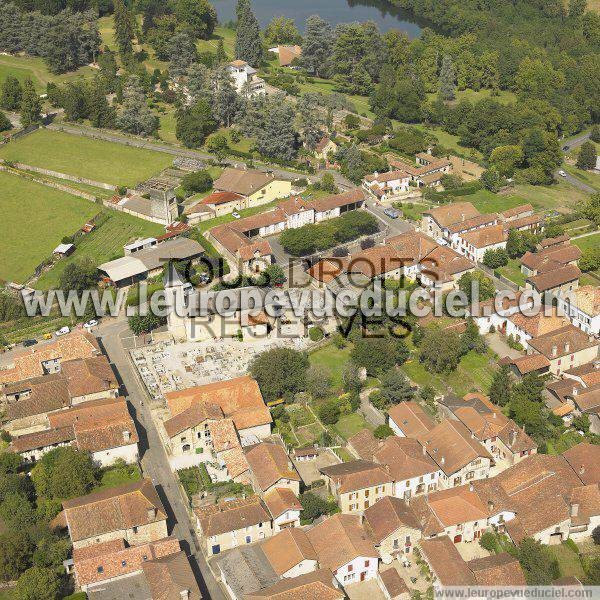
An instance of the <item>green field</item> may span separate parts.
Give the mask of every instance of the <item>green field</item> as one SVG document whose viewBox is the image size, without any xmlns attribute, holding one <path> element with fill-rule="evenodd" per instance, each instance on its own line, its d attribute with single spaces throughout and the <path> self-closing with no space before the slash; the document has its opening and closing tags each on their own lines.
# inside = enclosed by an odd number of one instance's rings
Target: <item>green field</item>
<svg viewBox="0 0 600 600">
<path fill-rule="evenodd" d="M 457 202 L 463 200 L 470 202 L 482 213 L 488 213 L 501 212 L 526 203 L 523 198 L 513 195 L 499 195 L 484 189 L 481 189 L 471 195 L 457 198 Z"/>
<path fill-rule="evenodd" d="M 73 234 L 88 220 L 99 212 L 99 207 L 90 202 L 4 172 L 0 172 L 0 184 L 2 191 L 0 202 L 3 217 L 0 222 L 0 279 L 24 282 L 38 264 L 51 255 L 52 251 L 61 241 L 64 236 Z"/>
<path fill-rule="evenodd" d="M 600 232 L 595 234 L 590 235 L 580 238 L 572 239 L 572 243 L 578 246 L 582 251 L 592 248 L 598 248 L 600 244 Z"/>
<path fill-rule="evenodd" d="M 0 55 L 0 81 L 2 81 L 9 75 L 14 76 L 22 82 L 29 77 L 36 86 L 38 90 L 45 91 L 46 85 L 49 81 L 58 82 L 65 82 L 80 78 L 88 78 L 92 76 L 95 71 L 91 68 L 86 66 L 81 68 L 76 71 L 58 75 L 50 73 L 43 59 L 38 57 L 20 56 Z"/>
<path fill-rule="evenodd" d="M 520 259 L 510 259 L 507 265 L 499 269 L 499 270 L 503 276 L 520 286 L 525 286 L 525 276 L 522 272 L 520 268 Z"/>
<path fill-rule="evenodd" d="M 170 165 L 173 159 L 170 155 L 142 148 L 137 148 L 46 129 L 41 129 L 22 138 L 4 145 L 0 150 L 0 158 L 90 179 L 105 183 L 132 187 Z"/>
<path fill-rule="evenodd" d="M 335 387 L 341 387 L 342 381 L 342 374 L 344 365 L 350 358 L 350 347 L 348 346 L 342 349 L 338 349 L 335 345 L 330 344 L 310 354 L 310 363 L 315 366 L 317 365 L 326 368 L 331 374 L 332 385 Z"/>
<path fill-rule="evenodd" d="M 333 431 L 346 440 L 353 436 L 362 430 L 371 428 L 362 415 L 357 413 L 350 413 L 352 414 L 342 416 L 336 424 L 331 427 Z"/>
<path fill-rule="evenodd" d="M 72 262 L 90 258 L 96 265 L 123 256 L 123 245 L 139 237 L 145 237 L 154 236 L 164 232 L 162 226 L 146 221 L 125 213 L 105 209 L 99 220 L 99 226 L 92 233 L 85 235 L 77 245 L 76 250 L 72 255 L 59 261 L 53 268 L 42 275 L 35 285 L 37 289 L 46 290 L 57 286 L 61 275 L 67 265 Z M 95 207 L 97 213 L 99 207 Z"/>
</svg>

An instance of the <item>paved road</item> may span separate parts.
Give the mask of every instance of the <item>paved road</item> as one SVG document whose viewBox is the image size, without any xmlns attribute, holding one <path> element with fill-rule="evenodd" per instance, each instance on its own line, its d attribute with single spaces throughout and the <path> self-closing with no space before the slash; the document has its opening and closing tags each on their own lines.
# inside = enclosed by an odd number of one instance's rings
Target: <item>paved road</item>
<svg viewBox="0 0 600 600">
<path fill-rule="evenodd" d="M 373 389 L 365 389 L 360 394 L 360 411 L 363 415 L 368 423 L 375 427 L 386 423 L 386 417 L 382 412 L 373 406 L 369 400 L 369 396 Z"/>
<path fill-rule="evenodd" d="M 561 141 L 561 147 L 563 150 L 563 152 L 568 152 L 574 148 L 581 146 L 585 142 L 590 138 L 590 132 L 583 134 L 578 136 L 567 141 Z"/>
<path fill-rule="evenodd" d="M 118 372 L 127 397 L 132 406 L 135 420 L 140 436 L 140 448 L 141 462 L 144 474 L 152 478 L 169 516 L 169 528 L 172 534 L 182 541 L 182 546 L 190 556 L 194 571 L 204 598 L 215 600 L 225 600 L 226 596 L 210 570 L 202 553 L 197 550 L 193 533 L 194 529 L 174 475 L 170 468 L 166 452 L 152 419 L 146 396 L 129 361 L 127 354 L 123 347 L 123 338 L 131 334 L 124 319 L 111 319 L 101 325 L 95 333 L 100 339 L 107 353 Z"/>
<path fill-rule="evenodd" d="M 381 205 L 369 198 L 366 203 L 366 210 L 378 218 L 388 230 L 388 236 L 393 236 L 402 234 L 414 230 L 414 227 L 409 222 L 399 218 L 395 219 L 392 219 L 385 215 L 384 211 L 386 207 Z"/>
<path fill-rule="evenodd" d="M 559 175 L 559 169 L 554 174 L 556 180 L 560 181 L 563 180 L 567 182 L 573 186 L 587 193 L 591 194 L 596 193 L 597 190 L 591 186 L 583 182 L 566 171 L 564 176 Z"/>
</svg>

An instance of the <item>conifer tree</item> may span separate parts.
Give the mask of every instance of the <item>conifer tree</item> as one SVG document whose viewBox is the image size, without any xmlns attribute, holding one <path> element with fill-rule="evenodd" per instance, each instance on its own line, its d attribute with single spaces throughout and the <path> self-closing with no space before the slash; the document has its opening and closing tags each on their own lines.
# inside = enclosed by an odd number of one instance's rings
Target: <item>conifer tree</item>
<svg viewBox="0 0 600 600">
<path fill-rule="evenodd" d="M 454 67 L 452 59 L 448 54 L 443 57 L 439 78 L 439 90 L 443 100 L 449 101 L 455 99 L 456 79 Z"/>
<path fill-rule="evenodd" d="M 5 109 L 14 111 L 20 108 L 22 96 L 22 88 L 17 78 L 12 76 L 8 75 L 3 82 L 0 91 L 0 106 Z"/>
<path fill-rule="evenodd" d="M 41 123 L 42 118 L 41 113 L 42 104 L 38 94 L 36 91 L 31 79 L 28 78 L 24 83 L 21 103 L 20 107 L 21 123 L 23 127 L 27 127 L 33 124 Z"/>
<path fill-rule="evenodd" d="M 236 39 L 235 48 L 235 59 L 244 60 L 253 67 L 258 67 L 263 57 L 263 51 L 260 27 L 258 21 L 252 11 L 250 0 L 238 0 L 236 11 L 237 15 Z"/>
<path fill-rule="evenodd" d="M 114 123 L 115 114 L 113 108 L 109 105 L 102 82 L 99 78 L 95 78 L 90 85 L 89 98 L 89 117 L 93 127 L 104 128 L 111 127 Z"/>
<path fill-rule="evenodd" d="M 123 0 L 114 0 L 114 12 L 113 16 L 114 20 L 115 37 L 119 51 L 122 56 L 128 55 L 132 53 L 132 41 L 134 37 L 134 27 L 132 17 L 125 5 Z"/>
</svg>

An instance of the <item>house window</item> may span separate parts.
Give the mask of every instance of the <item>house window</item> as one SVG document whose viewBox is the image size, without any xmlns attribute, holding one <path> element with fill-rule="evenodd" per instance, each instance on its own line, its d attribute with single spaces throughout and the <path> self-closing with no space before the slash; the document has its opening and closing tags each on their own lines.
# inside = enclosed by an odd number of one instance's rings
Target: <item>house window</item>
<svg viewBox="0 0 600 600">
<path fill-rule="evenodd" d="M 349 573 L 353 571 L 353 566 L 351 563 L 349 566 L 348 564 L 348 569 L 347 569 Z"/>
<path fill-rule="evenodd" d="M 215 555 L 220 553 L 220 545 L 218 544 L 216 544 L 212 546 L 212 554 Z"/>
<path fill-rule="evenodd" d="M 127 563 L 124 559 L 122 562 L 121 560 L 121 566 L 124 567 L 128 564 Z"/>
<path fill-rule="evenodd" d="M 411 539 L 410 535 L 407 535 L 405 538 L 405 545 L 410 545 L 411 543 Z"/>
<path fill-rule="evenodd" d="M 370 561 L 369 560 L 365 560 L 365 563 L 364 564 L 365 568 L 368 568 L 370 564 Z"/>
<path fill-rule="evenodd" d="M 104 571 L 103 566 L 98 566 L 97 568 L 97 572 L 99 573 L 103 573 Z"/>
<path fill-rule="evenodd" d="M 247 535 L 245 539 L 247 544 L 251 543 L 252 540 L 251 536 Z"/>
<path fill-rule="evenodd" d="M 398 539 L 394 539 L 393 542 L 393 548 L 396 549 L 399 547 L 399 541 Z"/>
<path fill-rule="evenodd" d="M 369 497 L 369 492 L 371 491 L 367 489 L 364 493 L 365 497 Z"/>
</svg>

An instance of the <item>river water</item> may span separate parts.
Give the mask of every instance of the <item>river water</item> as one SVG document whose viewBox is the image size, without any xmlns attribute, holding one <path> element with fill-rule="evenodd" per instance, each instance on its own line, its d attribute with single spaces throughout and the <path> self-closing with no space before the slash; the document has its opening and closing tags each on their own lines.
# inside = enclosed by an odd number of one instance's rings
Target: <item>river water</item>
<svg viewBox="0 0 600 600">
<path fill-rule="evenodd" d="M 294 19 L 299 30 L 303 31 L 307 17 L 316 13 L 333 26 L 340 23 L 374 21 L 382 32 L 392 29 L 398 29 L 404 31 L 411 37 L 419 36 L 420 29 L 419 25 L 409 19 L 409 15 L 405 11 L 378 0 L 253 0 L 252 4 L 254 13 L 263 28 L 267 25 L 274 16 L 283 16 Z M 212 0 L 217 12 L 219 21 L 224 24 L 235 19 L 235 9 L 237 0 Z"/>
</svg>

